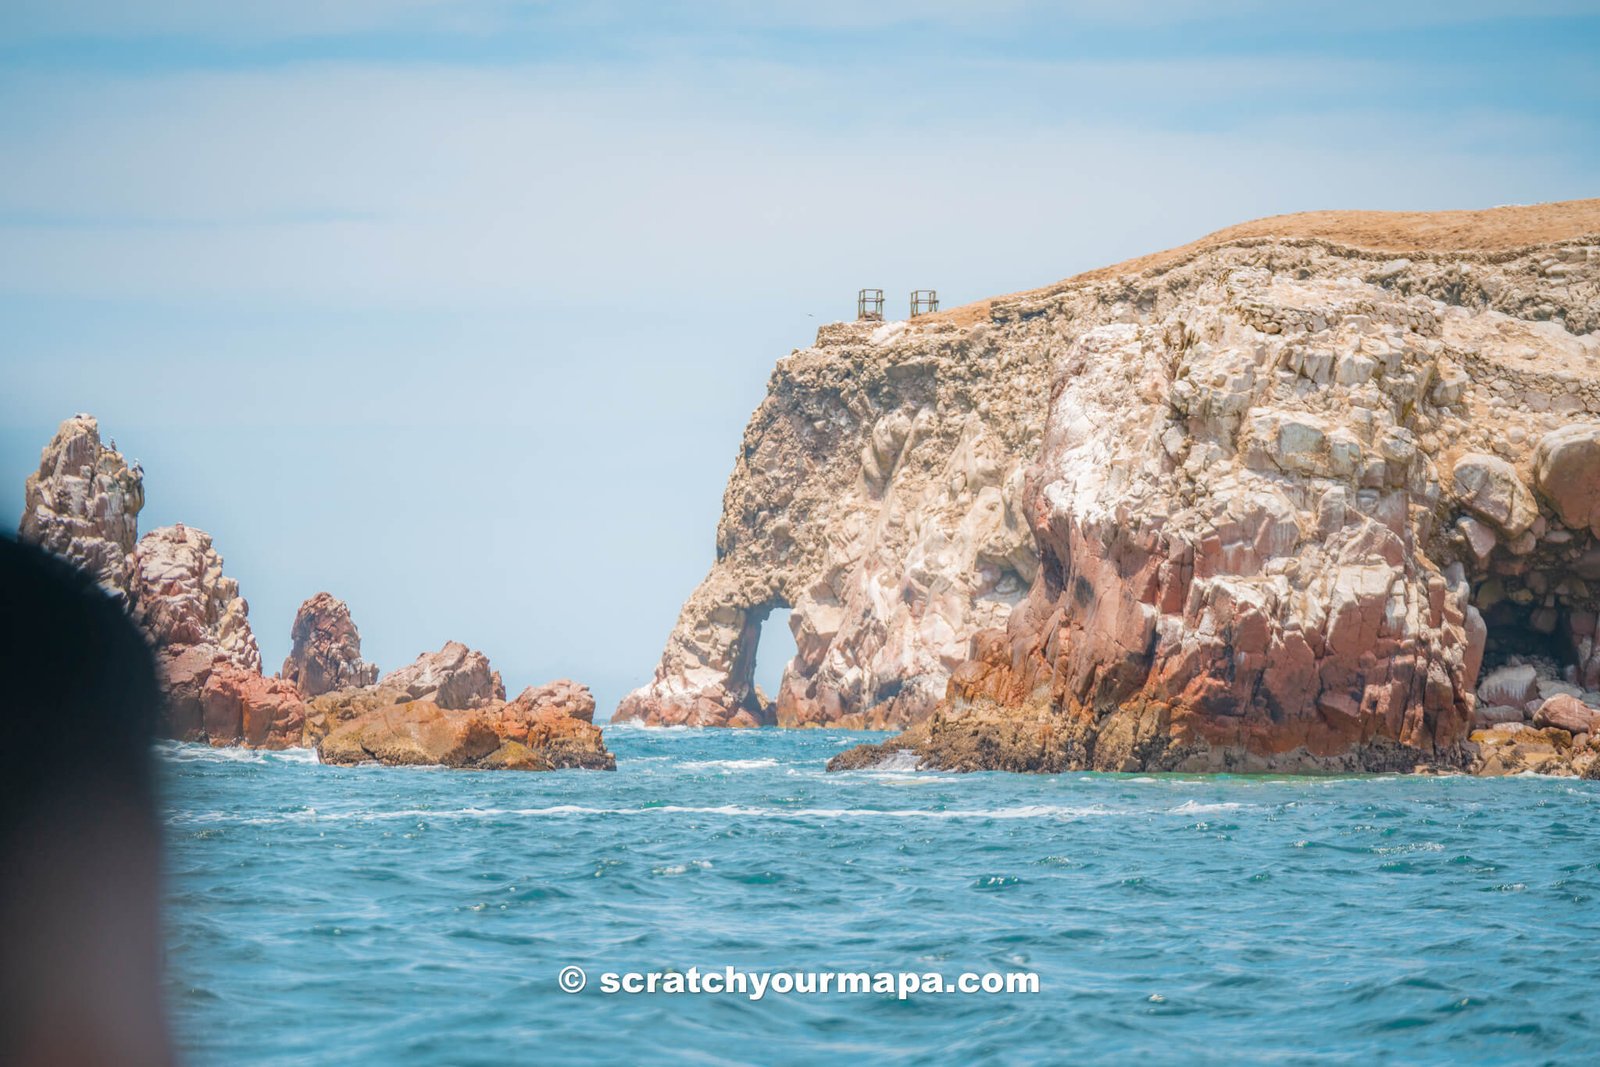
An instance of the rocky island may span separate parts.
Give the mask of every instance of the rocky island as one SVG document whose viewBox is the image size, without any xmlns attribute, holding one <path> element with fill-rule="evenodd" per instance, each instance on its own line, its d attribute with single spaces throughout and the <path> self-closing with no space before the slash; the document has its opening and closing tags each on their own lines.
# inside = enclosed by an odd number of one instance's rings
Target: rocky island
<svg viewBox="0 0 1600 1067">
<path fill-rule="evenodd" d="M 948 769 L 1260 771 L 1452 770 L 1597 774 L 1600 685 L 1600 200 L 1476 212 L 1315 214 L 1258 220 L 1179 248 L 1035 290 L 901 323 L 824 326 L 814 346 L 780 361 L 735 462 L 718 531 L 716 564 L 685 606 L 652 682 L 624 699 L 617 716 L 651 723 L 910 726 L 899 738 L 839 755 L 836 769 L 894 762 Z M 772 706 L 759 701 L 750 678 L 760 620 L 777 605 L 790 607 L 798 649 Z"/>
<path fill-rule="evenodd" d="M 97 420 L 83 413 L 65 421 L 43 451 L 39 470 L 28 478 L 19 535 L 79 565 L 125 606 L 151 643 L 166 695 L 165 730 L 175 740 L 274 749 L 313 746 L 326 764 L 373 763 L 491 769 L 615 769 L 615 761 L 593 721 L 594 701 L 587 688 L 567 679 L 528 689 L 511 702 L 486 656 L 454 641 L 386 675 L 362 660 L 360 636 L 346 604 L 325 591 L 303 602 L 292 625 L 292 649 L 277 677 L 263 675 L 261 657 L 237 581 L 224 574 L 222 558 L 206 532 L 180 523 L 137 536 L 137 517 L 144 504 L 142 471 L 101 440 Z"/>
<path fill-rule="evenodd" d="M 684 606 L 651 682 L 624 698 L 614 717 L 654 725 L 897 728 L 901 736 L 839 754 L 830 767 L 913 766 L 954 770 L 1411 771 L 1600 775 L 1600 200 L 1436 214 L 1337 212 L 1268 218 L 1049 287 L 900 322 L 835 323 L 777 365 L 737 455 L 717 533 L 716 563 Z M 102 442 L 92 416 L 65 421 L 28 482 L 21 534 L 88 569 L 150 636 L 168 692 L 170 736 L 218 745 L 315 746 L 324 761 L 534 769 L 611 767 L 587 688 L 565 680 L 508 695 L 485 655 L 453 641 L 386 675 L 364 660 L 348 606 L 326 592 L 305 601 L 292 626 L 292 649 L 277 677 L 264 676 L 245 601 L 207 533 L 179 524 L 137 536 L 143 474 Z M 761 624 L 776 608 L 789 608 L 797 651 L 771 701 L 752 682 Z"/>
</svg>

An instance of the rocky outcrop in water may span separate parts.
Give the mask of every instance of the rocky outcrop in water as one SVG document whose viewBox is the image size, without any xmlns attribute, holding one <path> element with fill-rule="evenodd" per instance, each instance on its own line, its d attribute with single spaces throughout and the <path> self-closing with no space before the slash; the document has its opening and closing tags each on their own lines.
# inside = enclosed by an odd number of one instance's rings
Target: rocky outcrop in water
<svg viewBox="0 0 1600 1067">
<path fill-rule="evenodd" d="M 28 479 L 20 534 L 89 571 L 128 608 L 154 649 L 166 697 L 165 732 L 177 740 L 265 748 L 317 746 L 328 762 L 374 762 L 523 770 L 615 769 L 593 717 L 595 702 L 588 688 L 566 679 L 527 689 L 509 703 L 500 677 L 484 654 L 454 641 L 383 677 L 361 658 L 360 637 L 346 604 L 324 591 L 303 602 L 291 630 L 292 647 L 279 678 L 262 677 L 259 651 L 237 581 L 227 576 L 209 533 L 181 524 L 158 529 L 137 540 L 136 516 L 144 501 L 140 471 L 100 443 L 97 422 L 84 414 L 65 421 L 42 455 L 40 471 Z"/>
<path fill-rule="evenodd" d="M 1552 240 L 1549 209 L 1505 209 L 1449 221 L 1401 219 L 1364 248 L 1341 242 L 1338 217 L 1310 237 L 1283 219 L 1280 236 L 1223 237 L 1183 252 L 985 305 L 982 319 L 963 329 L 980 334 L 994 366 L 1049 365 L 1049 386 L 1035 397 L 1047 413 L 1040 447 L 1010 508 L 1024 517 L 1040 562 L 1027 596 L 998 627 L 978 633 L 935 712 L 875 755 L 907 751 L 925 765 L 1022 769 L 1339 770 L 1469 766 L 1479 669 L 1534 650 L 1553 657 L 1580 687 L 1600 671 L 1594 636 L 1600 604 L 1600 549 L 1595 542 L 1600 418 L 1600 201 L 1561 206 Z M 960 343 L 938 323 L 906 325 L 894 359 L 918 365 Z M 1547 239 L 1529 248 L 1522 231 Z"/>
<path fill-rule="evenodd" d="M 592 723 L 596 705 L 592 692 L 588 687 L 569 679 L 560 679 L 540 686 L 530 686 L 523 690 L 513 702 L 535 711 L 551 711 L 567 718 Z"/>
<path fill-rule="evenodd" d="M 546 685 L 526 688 L 514 701 L 497 708 L 486 709 L 491 727 L 505 744 L 494 758 L 508 768 L 537 770 L 571 768 L 615 770 L 615 758 L 604 748 L 600 728 L 591 723 L 596 702 L 588 688 L 570 680 L 563 679 Z"/>
<path fill-rule="evenodd" d="M 508 702 L 501 679 L 483 653 L 451 641 L 437 652 L 426 654 L 368 686 L 343 688 L 310 698 L 302 731 L 305 743 L 316 747 L 323 762 L 344 764 L 439 765 L 458 768 L 536 770 L 615 769 L 615 759 L 604 746 L 601 729 L 592 723 L 595 702 L 589 688 L 567 679 L 528 688 Z"/>
<path fill-rule="evenodd" d="M 379 688 L 399 691 L 405 699 L 430 701 L 445 709 L 465 709 L 483 706 L 507 698 L 499 672 L 493 671 L 486 655 L 452 640 L 436 652 L 422 654 L 411 664 L 391 672 L 378 680 Z"/>
<path fill-rule="evenodd" d="M 1532 445 L 1590 408 L 1586 366 L 1595 349 L 1595 241 L 1600 201 L 1475 213 L 1331 213 L 1260 220 L 1182 248 L 1037 291 L 901 323 L 827 325 L 814 346 L 780 361 L 748 430 L 725 495 L 714 567 L 684 607 L 652 681 L 623 700 L 617 719 L 713 725 L 889 725 L 920 720 L 941 704 L 951 673 L 974 657 L 973 636 L 1007 627 L 1017 641 L 987 642 L 950 695 L 963 706 L 981 697 L 1085 717 L 1067 761 L 1109 765 L 1172 761 L 1211 766 L 1210 752 L 1250 751 L 1269 762 L 1398 762 L 1458 746 L 1484 641 L 1468 604 L 1488 572 L 1527 552 L 1569 554 L 1560 538 L 1587 525 L 1547 482 L 1571 483 L 1591 434 L 1552 437 L 1537 461 Z M 798 649 L 772 706 L 757 698 L 750 678 L 761 620 L 787 605 Z M 1103 714 L 1136 703 L 1121 713 L 1095 758 Z M 1526 417 L 1502 428 L 1503 409 Z"/>
<path fill-rule="evenodd" d="M 498 706 L 505 703 L 505 692 L 499 676 L 483 653 L 458 642 L 447 642 L 439 651 L 420 655 L 416 660 L 369 685 L 345 687 L 314 696 L 309 700 L 305 733 L 307 744 L 314 745 L 343 725 L 392 706 L 414 702 L 428 703 L 446 711 L 468 710 Z"/>
<path fill-rule="evenodd" d="M 43 453 L 39 471 L 29 477 L 19 534 L 91 573 L 107 591 L 121 600 L 153 646 L 166 694 L 166 731 L 174 739 L 278 748 L 301 744 L 304 706 L 294 685 L 262 677 L 260 656 L 237 582 L 223 574 L 223 561 L 205 532 L 181 525 L 160 528 L 138 539 L 137 517 L 145 501 L 141 470 L 100 441 L 98 422 L 90 415 L 78 415 L 63 422 Z"/>
<path fill-rule="evenodd" d="M 326 592 L 319 592 L 300 606 L 291 630 L 291 650 L 278 675 L 294 685 L 304 697 L 310 698 L 343 688 L 372 685 L 377 681 L 378 667 L 362 661 L 360 636 L 345 602 Z"/>
<path fill-rule="evenodd" d="M 112 595 L 126 599 L 133 565 L 132 555 L 137 538 L 137 516 L 144 503 L 142 472 L 136 463 L 130 467 L 116 448 L 102 444 L 96 418 L 81 413 L 62 422 L 52 440 L 44 447 L 38 470 L 26 479 L 24 509 L 17 536 L 67 560 L 88 573 Z"/>
<path fill-rule="evenodd" d="M 448 642 L 437 652 L 421 654 L 416 660 L 369 685 L 345 687 L 312 697 L 307 704 L 306 742 L 313 746 L 339 727 L 367 715 L 402 703 L 425 702 L 447 711 L 479 709 L 505 703 L 505 693 L 498 672 L 493 671 L 487 656 L 458 642 Z"/>
<path fill-rule="evenodd" d="M 469 711 L 444 709 L 425 701 L 391 705 L 338 727 L 317 745 L 320 762 L 339 765 L 374 763 L 396 766 L 439 765 L 456 768 L 477 767 L 501 746 L 501 740 L 482 716 Z"/>
<path fill-rule="evenodd" d="M 1007 347 L 990 330 L 866 323 L 823 327 L 814 346 L 778 361 L 766 399 L 752 418 L 726 491 L 714 566 L 683 609 L 651 684 L 626 697 L 613 718 L 657 724 L 893 726 L 925 716 L 943 695 L 951 668 L 964 660 L 974 632 L 1003 624 L 1037 573 L 1037 557 L 1021 506 L 1022 470 L 1037 452 L 1049 366 L 1047 349 Z M 788 606 L 798 654 L 786 669 L 774 705 L 762 702 L 751 678 L 761 624 L 773 609 Z"/>
<path fill-rule="evenodd" d="M 223 573 L 223 561 L 207 532 L 180 524 L 151 531 L 138 541 L 130 587 L 132 614 L 156 650 L 158 670 L 167 693 L 167 731 L 175 739 L 219 745 L 282 748 L 301 746 L 305 711 L 302 695 L 291 682 L 263 677 L 259 650 L 248 617 L 248 604 L 240 594 L 237 581 Z"/>
<path fill-rule="evenodd" d="M 335 726 L 317 746 L 320 760 L 334 764 L 438 765 L 469 769 L 545 770 L 568 769 L 615 770 L 615 758 L 605 749 L 601 730 L 582 716 L 586 688 L 564 681 L 565 691 L 553 698 L 549 686 L 529 690 L 512 703 L 500 700 L 468 708 L 446 708 L 427 700 L 411 700 L 368 709 Z M 587 696 L 588 714 L 592 716 L 593 699 Z M 374 694 L 395 694 L 394 690 L 373 690 Z"/>
<path fill-rule="evenodd" d="M 278 749 L 302 746 L 306 708 L 299 694 L 290 683 L 241 668 L 209 644 L 157 648 L 157 666 L 167 697 L 165 726 L 168 737 L 216 745 Z"/>
<path fill-rule="evenodd" d="M 135 551 L 133 576 L 130 584 L 133 616 L 157 649 L 205 646 L 215 649 L 218 655 L 241 669 L 260 674 L 261 656 L 248 619 L 248 604 L 240 594 L 237 581 L 223 573 L 223 559 L 214 548 L 211 536 L 201 530 L 179 524 L 152 531 L 139 540 Z"/>
</svg>

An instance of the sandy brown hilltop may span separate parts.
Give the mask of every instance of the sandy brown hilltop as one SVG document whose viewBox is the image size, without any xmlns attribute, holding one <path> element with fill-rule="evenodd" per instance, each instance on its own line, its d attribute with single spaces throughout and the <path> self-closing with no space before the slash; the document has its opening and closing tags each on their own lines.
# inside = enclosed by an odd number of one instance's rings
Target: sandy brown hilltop
<svg viewBox="0 0 1600 1067">
<path fill-rule="evenodd" d="M 1021 300 L 1037 300 L 1076 285 L 1176 265 L 1212 248 L 1251 239 L 1318 240 L 1366 251 L 1395 254 L 1452 252 L 1492 254 L 1600 233 L 1600 198 L 1539 204 L 1438 212 L 1318 211 L 1264 217 L 1216 231 L 1188 244 L 1087 271 L 1047 286 L 984 299 L 921 318 L 918 322 L 968 325 L 988 319 L 993 305 Z"/>
</svg>

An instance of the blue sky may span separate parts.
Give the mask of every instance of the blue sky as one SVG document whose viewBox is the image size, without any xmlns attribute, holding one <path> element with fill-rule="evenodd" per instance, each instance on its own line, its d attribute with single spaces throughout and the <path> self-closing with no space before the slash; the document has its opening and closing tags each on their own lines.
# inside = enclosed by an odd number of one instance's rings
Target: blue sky
<svg viewBox="0 0 1600 1067">
<path fill-rule="evenodd" d="M 453 637 L 483 648 L 515 688 L 562 673 L 591 682 L 604 706 L 647 677 L 681 602 L 710 563 L 720 495 L 745 422 L 777 357 L 809 342 L 818 323 L 851 315 L 857 287 L 938 287 L 946 305 L 1047 282 L 1266 214 L 1324 208 L 1441 209 L 1600 196 L 1600 5 L 1593 3 L 942 3 L 438 3 L 419 0 L 249 3 L 7 0 L 0 15 L 0 487 L 0 522 L 16 523 L 23 479 L 60 418 L 87 409 L 147 470 L 146 529 L 180 519 L 210 531 L 245 591 L 268 665 L 281 661 L 297 603 L 322 587 L 350 600 L 369 655 L 387 670 Z"/>
</svg>

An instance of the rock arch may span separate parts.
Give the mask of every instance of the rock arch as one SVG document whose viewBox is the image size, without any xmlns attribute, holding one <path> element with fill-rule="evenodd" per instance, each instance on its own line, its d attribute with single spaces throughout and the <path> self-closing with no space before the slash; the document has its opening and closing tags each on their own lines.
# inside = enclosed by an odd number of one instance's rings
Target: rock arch
<svg viewBox="0 0 1600 1067">
<path fill-rule="evenodd" d="M 1033 539 L 1019 511 L 1025 467 L 1038 448 L 1048 363 L 1044 340 L 1004 346 L 992 344 L 984 332 L 933 322 L 910 329 L 906 323 L 837 324 L 820 329 L 817 345 L 780 361 L 749 425 L 725 494 L 714 566 L 684 606 L 651 682 L 624 698 L 614 718 L 659 724 L 900 726 L 928 714 L 944 694 L 951 669 L 966 659 L 974 632 L 1003 624 L 1038 569 Z M 761 621 L 777 606 L 789 607 L 797 651 L 771 710 L 756 702 L 749 676 Z"/>
</svg>

